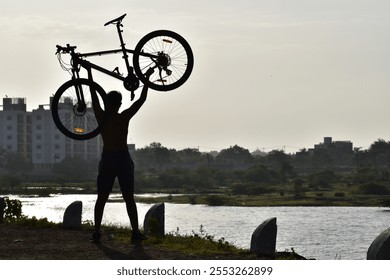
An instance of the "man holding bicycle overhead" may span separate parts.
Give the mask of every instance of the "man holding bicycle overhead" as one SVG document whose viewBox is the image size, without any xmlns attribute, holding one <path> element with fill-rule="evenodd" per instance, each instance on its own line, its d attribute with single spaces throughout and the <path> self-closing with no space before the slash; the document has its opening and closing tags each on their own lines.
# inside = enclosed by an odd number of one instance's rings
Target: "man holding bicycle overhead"
<svg viewBox="0 0 390 280">
<path fill-rule="evenodd" d="M 104 125 L 101 130 L 101 134 L 103 141 L 103 150 L 99 167 L 97 182 L 97 198 L 94 211 L 95 230 L 91 238 L 91 242 L 98 243 L 101 237 L 100 229 L 105 205 L 112 190 L 115 179 L 117 177 L 126 206 L 132 229 L 131 243 L 137 243 L 147 238 L 139 231 L 137 207 L 134 198 L 134 164 L 130 156 L 127 145 L 128 126 L 131 119 L 138 111 L 146 101 L 148 89 L 147 85 L 144 85 L 139 99 L 132 104 L 129 108 L 119 113 L 122 97 L 118 91 L 112 91 L 107 94 L 107 102 L 106 115 L 101 107 L 95 91 L 91 89 L 93 108 L 98 122 L 102 122 L 104 116 Z M 148 79 L 153 72 L 153 69 L 149 69 L 144 76 Z"/>
</svg>

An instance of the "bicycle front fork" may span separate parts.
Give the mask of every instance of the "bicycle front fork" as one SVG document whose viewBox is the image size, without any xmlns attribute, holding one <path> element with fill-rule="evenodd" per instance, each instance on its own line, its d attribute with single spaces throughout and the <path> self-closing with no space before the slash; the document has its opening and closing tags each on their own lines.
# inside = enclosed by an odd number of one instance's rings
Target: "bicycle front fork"
<svg viewBox="0 0 390 280">
<path fill-rule="evenodd" d="M 73 110 L 76 115 L 82 115 L 85 113 L 87 105 L 86 104 L 84 96 L 83 91 L 81 84 L 79 85 L 76 84 L 75 87 L 75 91 L 77 99 L 76 105 L 75 103 L 73 106 Z M 73 70 L 72 80 L 75 80 L 79 78 L 78 76 L 78 72 L 74 71 Z"/>
</svg>

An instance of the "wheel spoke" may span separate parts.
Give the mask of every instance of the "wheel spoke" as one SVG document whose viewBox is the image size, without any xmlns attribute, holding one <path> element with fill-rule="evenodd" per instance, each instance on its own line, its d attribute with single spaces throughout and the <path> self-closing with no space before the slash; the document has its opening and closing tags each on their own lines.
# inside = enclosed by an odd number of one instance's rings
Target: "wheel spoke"
<svg viewBox="0 0 390 280">
<path fill-rule="evenodd" d="M 102 97 L 106 95 L 103 89 L 87 79 L 75 79 L 77 80 L 72 80 L 66 83 L 58 90 L 53 99 L 52 109 L 53 119 L 60 131 L 64 133 L 67 136 L 74 139 L 81 140 L 89 139 L 95 136 L 99 133 L 99 124 L 96 118 L 92 107 L 91 86 L 93 86 L 96 92 L 101 104 L 105 104 Z M 75 87 L 78 87 L 82 91 L 84 103 L 79 103 L 77 97 Z"/>
<path fill-rule="evenodd" d="M 192 52 L 187 42 L 179 35 L 173 32 L 161 30 L 153 32 L 145 36 L 138 44 L 135 49 L 133 62 L 135 71 L 142 81 L 148 83 L 151 88 L 164 91 L 176 88 L 185 82 L 188 78 L 192 70 L 193 64 L 193 59 Z M 155 65 L 159 70 L 152 74 L 149 80 L 145 80 L 143 77 L 146 72 L 150 67 L 154 68 Z M 151 55 L 158 57 L 151 59 Z M 160 78 L 160 70 L 162 72 Z"/>
</svg>

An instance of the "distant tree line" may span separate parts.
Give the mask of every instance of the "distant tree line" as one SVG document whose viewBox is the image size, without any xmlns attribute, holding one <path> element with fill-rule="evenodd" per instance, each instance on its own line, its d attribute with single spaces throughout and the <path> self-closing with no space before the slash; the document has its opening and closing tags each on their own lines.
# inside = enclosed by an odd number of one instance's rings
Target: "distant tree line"
<svg viewBox="0 0 390 280">
<path fill-rule="evenodd" d="M 237 145 L 218 151 L 203 153 L 196 149 L 189 148 L 181 150 L 169 149 L 161 145 L 161 143 L 153 143 L 143 148 L 136 150 L 133 156 L 137 164 L 137 169 L 144 170 L 152 169 L 161 170 L 174 167 L 179 167 L 191 169 L 201 166 L 210 166 L 220 169 L 246 169 L 259 164 L 275 169 L 281 172 L 284 177 L 290 176 L 295 172 L 303 172 L 327 169 L 333 170 L 342 169 L 351 170 L 361 168 L 386 168 L 390 167 L 390 143 L 378 138 L 366 151 L 359 148 L 349 151 L 340 151 L 337 153 L 326 149 L 302 150 L 295 154 L 287 154 L 282 150 L 273 150 L 260 156 L 251 154 L 249 150 Z"/>
<path fill-rule="evenodd" d="M 310 186 L 314 188 L 327 188 L 337 179 L 337 171 L 352 172 L 354 176 L 351 182 L 360 184 L 377 181 L 386 182 L 390 180 L 390 143 L 379 138 L 366 151 L 356 148 L 348 153 L 336 156 L 325 149 L 315 151 L 303 150 L 295 154 L 287 154 L 282 150 L 274 150 L 260 156 L 251 154 L 249 150 L 237 145 L 218 151 L 205 153 L 195 149 L 189 148 L 181 150 L 170 149 L 157 142 L 136 150 L 131 154 L 136 164 L 136 179 L 138 188 L 155 188 L 200 190 L 205 191 L 217 186 L 228 186 L 232 188 L 234 193 L 260 193 L 268 191 L 268 186 L 292 182 L 297 190 L 302 186 L 302 175 L 309 181 Z M 52 174 L 64 180 L 77 181 L 95 180 L 99 162 L 88 162 L 80 158 L 66 158 L 52 167 Z M 0 167 L 5 171 L 0 178 L 0 185 L 15 186 L 26 177 L 33 167 L 26 159 L 17 154 L 6 153 L 0 149 Z"/>
</svg>

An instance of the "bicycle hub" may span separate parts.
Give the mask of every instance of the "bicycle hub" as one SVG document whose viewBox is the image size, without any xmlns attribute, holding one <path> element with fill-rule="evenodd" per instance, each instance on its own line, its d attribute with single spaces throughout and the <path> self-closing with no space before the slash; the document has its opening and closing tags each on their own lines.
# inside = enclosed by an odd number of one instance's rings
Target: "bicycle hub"
<svg viewBox="0 0 390 280">
<path fill-rule="evenodd" d="M 86 112 L 87 107 L 85 103 L 81 103 L 77 102 L 73 107 L 73 111 L 76 116 L 83 116 Z"/>
<path fill-rule="evenodd" d="M 171 63 L 171 59 L 169 55 L 162 52 L 161 52 L 158 54 L 157 63 L 161 68 L 166 69 Z"/>
</svg>

